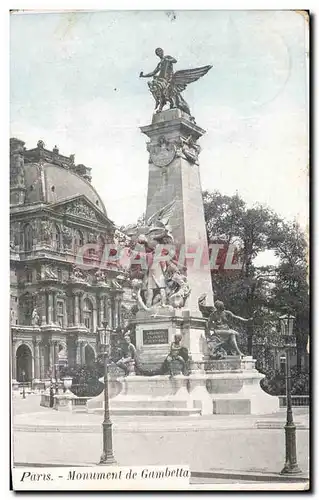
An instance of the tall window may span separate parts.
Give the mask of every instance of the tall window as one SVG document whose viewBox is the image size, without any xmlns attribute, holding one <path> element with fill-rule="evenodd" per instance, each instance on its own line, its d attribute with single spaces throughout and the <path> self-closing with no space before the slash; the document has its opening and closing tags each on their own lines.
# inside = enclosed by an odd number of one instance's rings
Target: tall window
<svg viewBox="0 0 319 500">
<path fill-rule="evenodd" d="M 19 307 L 22 313 L 22 324 L 27 325 L 31 325 L 32 319 L 32 314 L 34 307 L 34 300 L 32 296 L 29 293 L 25 293 L 19 300 Z"/>
<path fill-rule="evenodd" d="M 63 327 L 64 325 L 64 302 L 60 300 L 58 300 L 57 303 L 57 321 L 60 327 Z"/>
<path fill-rule="evenodd" d="M 105 244 L 105 240 L 103 236 L 101 235 L 100 234 L 97 240 L 97 241 L 99 248 L 99 253 L 102 258 L 104 250 Z"/>
<path fill-rule="evenodd" d="M 28 270 L 26 270 L 25 277 L 25 281 L 28 283 L 32 283 L 32 271 Z"/>
<path fill-rule="evenodd" d="M 76 230 L 75 233 L 75 241 L 74 239 L 75 244 L 75 248 L 76 250 L 84 245 L 84 240 L 82 232 L 78 230 Z"/>
<path fill-rule="evenodd" d="M 33 232 L 32 228 L 30 224 L 26 224 L 24 227 L 24 250 L 26 251 L 30 251 L 32 250 L 33 242 Z"/>
<path fill-rule="evenodd" d="M 93 331 L 93 307 L 92 303 L 89 299 L 85 299 L 84 302 L 83 312 L 84 324 L 92 333 Z"/>
</svg>

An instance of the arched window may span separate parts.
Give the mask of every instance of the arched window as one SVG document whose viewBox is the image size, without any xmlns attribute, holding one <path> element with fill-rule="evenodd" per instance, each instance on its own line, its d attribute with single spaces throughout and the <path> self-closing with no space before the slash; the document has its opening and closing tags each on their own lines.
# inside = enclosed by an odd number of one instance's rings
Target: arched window
<svg viewBox="0 0 319 500">
<path fill-rule="evenodd" d="M 16 373 L 17 381 L 22 382 L 28 382 L 32 380 L 32 354 L 29 346 L 23 344 L 18 347 L 16 354 Z"/>
<path fill-rule="evenodd" d="M 59 228 L 56 224 L 55 226 L 54 224 L 53 229 L 52 239 L 54 250 L 59 251 L 60 251 L 61 247 L 61 233 Z"/>
<path fill-rule="evenodd" d="M 64 301 L 62 300 L 58 300 L 57 303 L 57 321 L 60 327 L 64 328 Z"/>
<path fill-rule="evenodd" d="M 76 230 L 75 233 L 75 249 L 77 249 L 83 246 L 84 242 L 84 238 L 82 232 L 78 230 Z"/>
<path fill-rule="evenodd" d="M 85 299 L 84 301 L 83 308 L 83 314 L 84 324 L 89 331 L 93 332 L 93 307 L 92 303 L 89 299 Z"/>
<path fill-rule="evenodd" d="M 23 231 L 24 237 L 24 250 L 26 251 L 30 251 L 32 250 L 33 242 L 33 232 L 32 228 L 30 224 L 26 224 L 24 227 L 24 233 Z"/>
</svg>

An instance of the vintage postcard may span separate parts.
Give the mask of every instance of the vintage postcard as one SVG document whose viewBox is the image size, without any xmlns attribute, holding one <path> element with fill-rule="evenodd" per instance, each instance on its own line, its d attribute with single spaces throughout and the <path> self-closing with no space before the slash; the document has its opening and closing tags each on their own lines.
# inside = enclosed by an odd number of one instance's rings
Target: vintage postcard
<svg viewBox="0 0 319 500">
<path fill-rule="evenodd" d="M 12 413 L 12 486 L 15 491 L 60 490 L 309 490 L 309 356 L 310 350 L 308 261 L 309 13 L 295 10 L 57 11 L 13 11 L 10 16 L 10 342 Z"/>
</svg>

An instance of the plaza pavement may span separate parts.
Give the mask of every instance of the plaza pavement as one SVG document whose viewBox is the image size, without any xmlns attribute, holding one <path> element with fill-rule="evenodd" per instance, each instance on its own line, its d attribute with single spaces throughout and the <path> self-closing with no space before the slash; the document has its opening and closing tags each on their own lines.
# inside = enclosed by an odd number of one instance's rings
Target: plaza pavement
<svg viewBox="0 0 319 500">
<path fill-rule="evenodd" d="M 119 465 L 189 465 L 192 472 L 198 473 L 198 482 L 204 472 L 207 478 L 215 476 L 214 482 L 222 482 L 228 471 L 230 483 L 233 472 L 245 475 L 250 474 L 253 482 L 255 475 L 267 477 L 278 473 L 283 468 L 285 449 L 284 432 L 285 412 L 281 411 L 274 415 L 245 416 L 231 415 L 227 416 L 213 415 L 205 417 L 133 417 L 117 417 L 113 419 L 113 444 L 115 457 Z M 12 406 L 13 428 L 13 458 L 16 465 L 28 464 L 67 465 L 95 465 L 99 460 L 102 444 L 101 415 L 73 414 L 40 407 L 40 398 L 36 395 L 28 395 L 24 401 L 21 397 L 14 398 Z M 306 476 L 309 469 L 309 437 L 308 410 L 303 408 L 294 411 L 295 420 L 298 425 L 297 434 L 297 443 L 298 463 Z"/>
</svg>

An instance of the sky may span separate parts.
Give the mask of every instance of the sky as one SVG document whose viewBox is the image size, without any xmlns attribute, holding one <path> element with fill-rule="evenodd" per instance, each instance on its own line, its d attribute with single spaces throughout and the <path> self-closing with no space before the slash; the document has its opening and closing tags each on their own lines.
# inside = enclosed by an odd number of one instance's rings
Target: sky
<svg viewBox="0 0 319 500">
<path fill-rule="evenodd" d="M 148 156 L 145 137 L 138 128 L 150 124 L 154 106 L 153 98 L 148 91 L 147 80 L 138 78 L 140 71 L 151 72 L 159 62 L 153 51 L 158 47 L 177 59 L 175 70 L 212 64 L 213 68 L 199 81 L 189 85 L 183 94 L 198 125 L 207 131 L 201 139 L 200 169 L 202 188 L 209 191 L 218 190 L 227 195 L 238 193 L 250 207 L 258 202 L 268 206 L 287 219 L 297 219 L 305 228 L 308 220 L 308 136 L 306 38 L 307 27 L 303 16 L 293 11 L 96 11 L 82 12 L 12 14 L 10 36 L 10 135 L 25 140 L 27 148 L 35 147 L 38 140 L 43 139 L 48 150 L 58 145 L 61 154 L 69 155 L 74 152 L 76 162 L 92 168 L 93 183 L 105 203 L 108 215 L 118 226 L 133 223 L 145 211 L 148 176 Z"/>
</svg>

